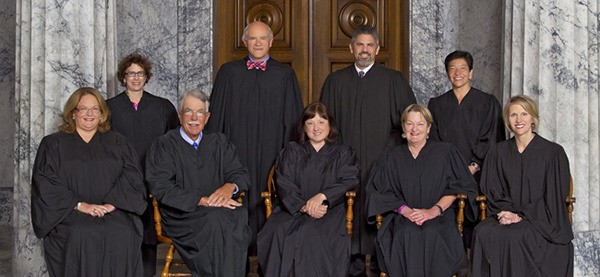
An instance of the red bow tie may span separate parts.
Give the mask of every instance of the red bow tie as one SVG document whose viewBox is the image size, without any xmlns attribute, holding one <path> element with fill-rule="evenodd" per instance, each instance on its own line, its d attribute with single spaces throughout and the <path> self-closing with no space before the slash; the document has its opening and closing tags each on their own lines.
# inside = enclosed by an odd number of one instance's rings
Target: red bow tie
<svg viewBox="0 0 600 277">
<path fill-rule="evenodd" d="M 266 61 L 261 61 L 257 62 L 250 60 L 248 60 L 246 66 L 247 64 L 247 69 L 251 70 L 252 69 L 260 69 L 263 71 L 267 70 L 266 69 Z"/>
</svg>

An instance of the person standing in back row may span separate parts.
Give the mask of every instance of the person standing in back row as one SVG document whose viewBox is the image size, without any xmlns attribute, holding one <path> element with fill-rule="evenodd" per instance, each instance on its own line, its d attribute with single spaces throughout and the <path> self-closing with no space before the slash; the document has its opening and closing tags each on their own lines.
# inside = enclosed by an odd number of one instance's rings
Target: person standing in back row
<svg viewBox="0 0 600 277">
<path fill-rule="evenodd" d="M 268 174 L 280 150 L 290 141 L 295 140 L 297 123 L 303 108 L 299 85 L 294 71 L 288 66 L 278 62 L 269 56 L 269 50 L 273 42 L 273 33 L 267 24 L 257 21 L 251 23 L 245 28 L 242 39 L 249 52 L 248 56 L 244 59 L 230 62 L 222 65 L 217 75 L 210 98 L 212 116 L 206 127 L 208 132 L 222 132 L 236 147 L 236 152 L 243 165 L 247 167 L 250 177 L 250 185 L 248 192 L 250 226 L 252 230 L 252 242 L 248 253 L 251 257 L 256 255 L 256 235 L 266 221 L 265 209 L 262 205 L 260 192 L 267 190 Z"/>
<path fill-rule="evenodd" d="M 493 145 L 505 139 L 505 134 L 500 103 L 493 95 L 485 93 L 471 86 L 471 81 L 473 77 L 473 57 L 469 52 L 457 50 L 451 53 L 445 58 L 445 67 L 448 78 L 453 88 L 442 95 L 430 100 L 428 105 L 433 117 L 433 123 L 430 134 L 432 140 L 451 143 L 457 148 L 466 162 L 469 170 L 478 183 L 480 176 L 479 172 L 489 149 Z M 465 247 L 470 248 L 471 236 L 475 222 L 467 220 L 464 224 L 463 240 Z"/>
<path fill-rule="evenodd" d="M 179 125 L 178 115 L 174 106 L 169 100 L 152 94 L 143 89 L 152 76 L 152 64 L 148 58 L 139 54 L 129 54 L 120 61 L 118 65 L 117 78 L 126 89 L 116 96 L 106 101 L 111 113 L 110 122 L 113 130 L 122 134 L 132 143 L 139 159 L 142 172 L 145 172 L 145 160 L 146 152 L 155 139 Z M 144 239 L 142 245 L 142 257 L 145 277 L 154 276 L 156 272 L 157 243 L 151 198 L 147 197 L 148 205 L 141 218 L 144 225 Z"/>
<path fill-rule="evenodd" d="M 384 149 L 401 136 L 402 131 L 400 116 L 403 110 L 411 104 L 416 103 L 416 99 L 408 82 L 399 72 L 374 62 L 379 52 L 379 33 L 371 26 L 360 26 L 354 32 L 349 47 L 350 52 L 355 56 L 355 63 L 347 67 L 332 73 L 328 76 L 321 91 L 320 101 L 326 105 L 338 121 L 342 142 L 353 147 L 360 161 L 361 171 L 360 182 L 357 193 L 357 202 L 355 206 L 355 212 L 354 231 L 352 239 L 352 258 L 349 276 L 365 276 L 366 271 L 365 262 L 366 255 L 371 255 L 371 272 L 379 274 L 375 256 L 374 239 L 376 232 L 376 227 L 367 224 L 365 205 L 365 189 L 372 166 Z"/>
</svg>

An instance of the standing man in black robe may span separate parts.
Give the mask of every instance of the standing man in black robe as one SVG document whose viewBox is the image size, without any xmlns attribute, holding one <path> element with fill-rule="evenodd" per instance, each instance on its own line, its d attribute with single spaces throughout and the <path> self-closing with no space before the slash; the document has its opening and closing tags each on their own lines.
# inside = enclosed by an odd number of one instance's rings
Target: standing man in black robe
<svg viewBox="0 0 600 277">
<path fill-rule="evenodd" d="M 181 127 L 170 131 L 156 140 L 147 152 L 146 161 L 146 178 L 151 192 L 161 205 L 160 209 L 164 234 L 171 238 L 181 257 L 194 276 L 213 276 L 236 277 L 245 275 L 247 250 L 250 238 L 247 208 L 233 199 L 239 192 L 247 190 L 249 182 L 247 170 L 240 162 L 236 155 L 234 146 L 221 134 L 215 133 L 203 134 L 203 129 L 210 116 L 208 109 L 208 96 L 200 91 L 191 91 L 183 94 L 180 99 L 179 115 Z"/>
<path fill-rule="evenodd" d="M 478 183 L 480 176 L 479 172 L 489 149 L 492 145 L 505 140 L 505 134 L 501 111 L 501 106 L 498 100 L 492 95 L 483 92 L 470 86 L 473 75 L 473 57 L 469 52 L 457 50 L 451 53 L 445 58 L 445 67 L 448 78 L 452 85 L 452 89 L 437 97 L 431 99 L 428 106 L 434 118 L 431 134 L 431 139 L 435 141 L 449 142 L 457 148 L 466 162 L 469 170 Z M 471 237 L 475 222 L 467 220 L 464 225 L 463 241 L 466 247 L 470 248 Z"/>
<path fill-rule="evenodd" d="M 375 250 L 373 241 L 376 233 L 376 227 L 367 224 L 365 210 L 365 189 L 370 171 L 372 166 L 384 148 L 402 134 L 400 116 L 405 107 L 417 102 L 409 84 L 398 71 L 387 68 L 375 62 L 375 58 L 379 51 L 379 35 L 373 27 L 361 26 L 354 31 L 349 48 L 351 53 L 355 56 L 356 62 L 350 66 L 332 73 L 327 78 L 322 88 L 320 101 L 329 107 L 333 115 L 338 120 L 342 142 L 354 147 L 361 166 L 361 176 L 355 208 L 356 217 L 353 236 L 352 251 L 353 255 L 351 265 L 350 276 L 365 276 L 365 255 L 371 255 L 371 272 L 378 274 L 377 264 L 375 260 Z"/>
<path fill-rule="evenodd" d="M 246 26 L 242 39 L 250 54 L 244 59 L 223 64 L 218 72 L 211 95 L 212 116 L 206 130 L 224 133 L 236 147 L 236 152 L 242 164 L 246 166 L 250 175 L 251 185 L 248 194 L 250 225 L 252 232 L 252 240 L 249 255 L 256 256 L 256 235 L 266 221 L 265 211 L 262 205 L 260 193 L 267 189 L 268 174 L 280 150 L 290 141 L 295 140 L 295 129 L 303 107 L 299 85 L 295 73 L 289 66 L 279 63 L 269 56 L 269 50 L 273 41 L 273 33 L 267 24 L 257 21 Z"/>
</svg>

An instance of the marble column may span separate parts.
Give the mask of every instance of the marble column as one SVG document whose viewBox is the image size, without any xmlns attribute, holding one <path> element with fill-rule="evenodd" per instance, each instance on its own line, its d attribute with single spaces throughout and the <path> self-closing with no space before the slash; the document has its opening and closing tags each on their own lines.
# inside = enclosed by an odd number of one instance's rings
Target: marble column
<svg viewBox="0 0 600 277">
<path fill-rule="evenodd" d="M 599 143 L 599 108 L 598 93 L 600 78 L 599 31 L 600 1 L 510 0 L 505 3 L 504 31 L 503 82 L 505 104 L 511 96 L 524 94 L 532 97 L 538 102 L 540 113 L 540 135 L 561 145 L 565 148 L 570 161 L 571 171 L 574 181 L 574 195 L 577 199 L 575 206 L 573 228 L 575 232 L 575 276 L 600 276 L 599 252 L 600 230 L 600 159 L 598 155 Z"/>
<path fill-rule="evenodd" d="M 13 276 L 46 276 L 47 272 L 43 258 L 42 241 L 34 236 L 30 216 L 30 206 L 31 170 L 38 145 L 43 137 L 56 131 L 60 121 L 60 114 L 66 100 L 75 89 L 82 86 L 91 86 L 97 88 L 106 94 L 110 81 L 107 77 L 115 75 L 115 19 L 114 0 L 74 0 L 52 1 L 32 0 L 34 1 L 18 0 L 16 11 L 16 40 L 18 45 L 16 55 L 16 70 L 15 107 L 17 116 L 15 146 L 14 231 Z"/>
</svg>

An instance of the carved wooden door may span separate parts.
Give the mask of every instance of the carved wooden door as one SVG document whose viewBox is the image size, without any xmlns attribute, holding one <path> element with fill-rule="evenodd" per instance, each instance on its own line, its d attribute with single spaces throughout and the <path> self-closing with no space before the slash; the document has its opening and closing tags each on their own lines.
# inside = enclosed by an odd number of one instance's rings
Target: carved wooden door
<svg viewBox="0 0 600 277">
<path fill-rule="evenodd" d="M 215 73 L 223 63 L 245 57 L 248 53 L 241 38 L 245 24 L 256 20 L 260 20 L 270 25 L 274 35 L 274 42 L 269 54 L 274 58 L 293 67 L 299 80 L 303 99 L 305 105 L 318 99 L 323 82 L 329 73 L 353 63 L 354 59 L 348 48 L 353 30 L 357 26 L 364 24 L 375 26 L 380 35 L 380 51 L 376 61 L 401 71 L 406 75 L 408 71 L 406 48 L 408 28 L 404 0 L 329 0 L 281 0 L 277 1 L 255 0 L 220 0 L 214 2 L 215 11 L 214 16 L 215 24 L 214 33 Z"/>
</svg>

